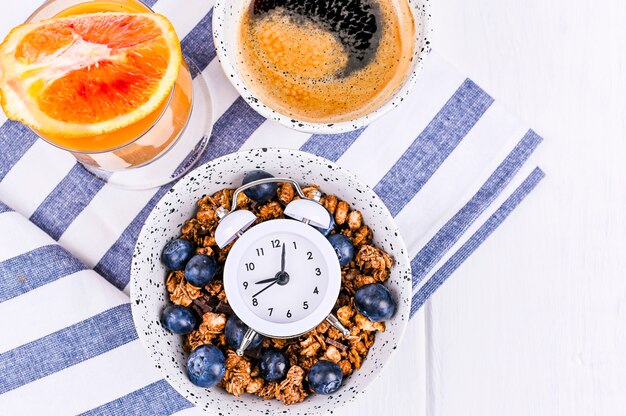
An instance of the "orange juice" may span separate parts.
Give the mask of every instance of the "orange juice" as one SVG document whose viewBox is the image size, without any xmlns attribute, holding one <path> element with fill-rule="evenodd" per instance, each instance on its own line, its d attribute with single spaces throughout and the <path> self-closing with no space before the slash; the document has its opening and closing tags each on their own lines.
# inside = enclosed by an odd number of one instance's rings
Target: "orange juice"
<svg viewBox="0 0 626 416">
<path fill-rule="evenodd" d="M 72 152 L 83 163 L 113 171 L 142 165 L 151 161 L 166 151 L 175 141 L 185 127 L 191 113 L 192 99 L 192 79 L 184 60 L 180 68 L 179 74 L 168 99 L 150 114 L 134 123 L 113 132 L 87 137 L 65 137 L 61 135 L 40 135 L 45 139 Z M 151 12 L 147 6 L 136 0 L 111 0 L 107 1 L 87 1 L 70 7 L 50 17 L 67 17 L 75 15 L 102 12 L 121 12 L 134 13 Z"/>
</svg>

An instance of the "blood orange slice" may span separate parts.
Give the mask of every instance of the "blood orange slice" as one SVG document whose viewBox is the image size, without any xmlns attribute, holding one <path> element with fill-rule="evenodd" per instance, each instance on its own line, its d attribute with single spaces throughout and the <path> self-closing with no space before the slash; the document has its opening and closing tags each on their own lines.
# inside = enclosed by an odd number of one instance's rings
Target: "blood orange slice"
<svg viewBox="0 0 626 416">
<path fill-rule="evenodd" d="M 47 20 L 15 27 L 0 46 L 0 87 L 2 107 L 9 118 L 20 121 L 45 135 L 70 138 L 87 137 L 114 131 L 137 122 L 156 110 L 168 96 L 177 78 L 182 58 L 180 43 L 170 22 L 163 16 L 151 13 L 96 13 Z"/>
</svg>

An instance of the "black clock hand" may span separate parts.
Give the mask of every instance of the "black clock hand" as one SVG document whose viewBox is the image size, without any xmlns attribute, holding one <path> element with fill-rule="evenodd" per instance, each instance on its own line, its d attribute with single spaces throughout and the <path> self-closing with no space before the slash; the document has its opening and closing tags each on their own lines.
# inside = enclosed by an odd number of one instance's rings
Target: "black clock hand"
<svg viewBox="0 0 626 416">
<path fill-rule="evenodd" d="M 255 284 L 262 284 L 272 282 L 279 279 L 277 277 L 273 277 L 273 278 L 266 279 L 259 281 L 255 282 Z"/>
<path fill-rule="evenodd" d="M 258 292 L 251 297 L 255 298 L 258 295 L 260 294 L 275 284 L 278 283 L 278 279 L 275 280 L 275 281 L 268 285 Z"/>
<path fill-rule="evenodd" d="M 281 257 L 281 269 L 274 278 L 265 279 L 254 283 L 259 284 L 270 283 L 270 284 L 252 296 L 253 298 L 255 297 L 273 285 L 277 283 L 286 284 L 288 281 L 288 276 L 285 272 L 285 266 L 286 248 L 285 243 L 283 243 Z"/>
<path fill-rule="evenodd" d="M 287 243 L 283 242 L 281 258 L 281 272 L 285 272 L 285 264 L 286 244 Z"/>
</svg>

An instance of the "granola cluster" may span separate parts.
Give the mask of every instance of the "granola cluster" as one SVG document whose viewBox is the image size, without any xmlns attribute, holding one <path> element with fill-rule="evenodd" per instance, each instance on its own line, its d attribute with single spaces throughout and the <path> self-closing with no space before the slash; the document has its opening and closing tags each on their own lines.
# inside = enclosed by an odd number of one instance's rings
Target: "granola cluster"
<svg viewBox="0 0 626 416">
<path fill-rule="evenodd" d="M 265 338 L 260 348 L 247 350 L 240 358 L 227 343 L 224 334 L 225 322 L 233 313 L 224 292 L 221 272 L 232 243 L 222 249 L 217 246 L 214 233 L 219 221 L 215 211 L 220 207 L 230 209 L 233 193 L 232 189 L 223 189 L 210 196 L 205 196 L 198 201 L 197 214 L 182 225 L 180 238 L 190 240 L 196 248 L 196 254 L 205 254 L 217 258 L 220 270 L 211 283 L 202 288 L 196 287 L 185 281 L 184 271 L 171 271 L 167 277 L 166 286 L 172 303 L 190 308 L 198 318 L 199 326 L 184 337 L 183 347 L 188 353 L 201 345 L 212 344 L 221 349 L 226 358 L 226 373 L 219 386 L 235 396 L 240 396 L 245 393 L 257 395 L 265 399 L 276 398 L 286 404 L 294 404 L 302 401 L 313 392 L 306 383 L 306 375 L 313 364 L 320 360 L 327 360 L 337 363 L 346 377 L 359 368 L 374 342 L 376 332 L 386 330 L 383 322 L 372 322 L 358 312 L 354 304 L 354 295 L 357 289 L 366 284 L 384 282 L 388 277 L 394 260 L 386 253 L 372 244 L 372 230 L 365 224 L 361 213 L 333 195 L 323 195 L 320 202 L 333 215 L 336 226 L 332 233 L 340 233 L 350 238 L 355 248 L 355 258 L 342 269 L 342 286 L 334 311 L 339 320 L 350 332 L 350 336 L 346 337 L 325 321 L 308 333 L 292 339 Z M 283 217 L 283 208 L 293 200 L 299 198 L 290 184 L 280 183 L 275 198 L 265 203 L 258 203 L 240 192 L 237 202 L 237 208 L 251 210 L 257 217 L 256 223 Z M 278 382 L 267 382 L 260 376 L 258 361 L 262 351 L 269 347 L 277 348 L 286 355 L 290 363 L 290 367 L 285 378 Z M 302 189 L 305 195 L 309 197 L 317 185 L 311 185 Z"/>
</svg>

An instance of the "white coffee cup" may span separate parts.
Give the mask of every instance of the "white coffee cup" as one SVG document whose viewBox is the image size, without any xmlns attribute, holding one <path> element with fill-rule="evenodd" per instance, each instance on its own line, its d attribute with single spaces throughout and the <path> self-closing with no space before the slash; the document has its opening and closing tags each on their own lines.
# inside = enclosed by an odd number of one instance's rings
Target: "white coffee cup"
<svg viewBox="0 0 626 416">
<path fill-rule="evenodd" d="M 298 120 L 292 116 L 281 113 L 271 108 L 264 103 L 255 95 L 255 91 L 246 84 L 239 70 L 237 62 L 238 52 L 239 33 L 242 16 L 251 0 L 234 1 L 230 0 L 216 0 L 213 13 L 213 36 L 218 58 L 227 77 L 246 102 L 261 115 L 268 119 L 274 120 L 293 129 L 309 133 L 332 134 L 356 130 L 364 127 L 393 109 L 401 103 L 411 90 L 422 68 L 423 61 L 430 49 L 430 0 L 407 0 L 412 12 L 415 28 L 413 55 L 407 76 L 399 88 L 392 97 L 369 113 L 353 120 L 334 123 L 317 123 Z"/>
</svg>

